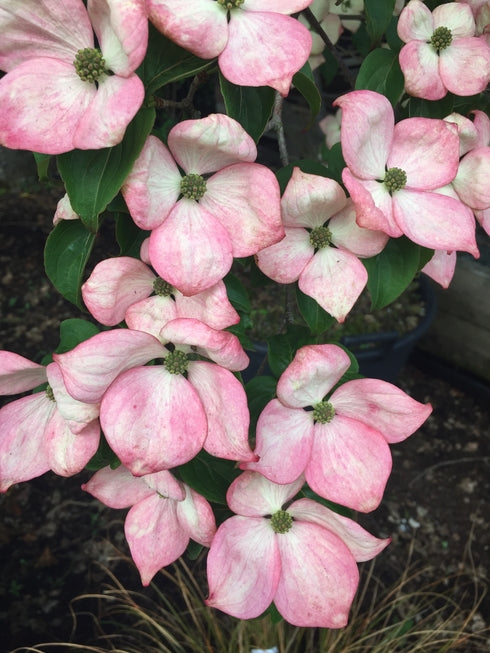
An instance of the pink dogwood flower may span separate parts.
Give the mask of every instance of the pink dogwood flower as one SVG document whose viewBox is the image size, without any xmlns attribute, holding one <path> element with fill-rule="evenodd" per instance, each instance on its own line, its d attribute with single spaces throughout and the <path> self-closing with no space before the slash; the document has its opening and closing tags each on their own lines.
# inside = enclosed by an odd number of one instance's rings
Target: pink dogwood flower
<svg viewBox="0 0 490 653">
<path fill-rule="evenodd" d="M 102 332 L 83 342 L 71 351 L 54 357 L 62 370 L 66 386 L 73 396 L 88 402 L 101 402 L 100 417 L 102 428 L 109 444 L 121 461 L 135 475 L 139 476 L 171 468 L 189 461 L 203 448 L 212 455 L 233 460 L 256 460 L 248 444 L 249 415 L 245 392 L 241 383 L 229 370 L 241 370 L 247 366 L 248 359 L 237 338 L 229 332 L 217 331 L 195 319 L 178 318 L 167 323 L 160 331 L 159 339 L 147 333 L 125 329 Z M 145 364 L 156 359 L 164 363 Z"/>
<path fill-rule="evenodd" d="M 383 233 L 357 227 L 354 207 L 338 183 L 332 179 L 305 173 L 296 166 L 281 200 L 285 238 L 278 243 L 262 250 L 257 255 L 257 266 L 269 277 L 280 283 L 291 283 L 297 280 L 300 290 L 315 299 L 319 305 L 342 323 L 367 283 L 367 272 L 358 256 L 368 257 L 380 253 L 389 238 Z"/>
<path fill-rule="evenodd" d="M 152 266 L 158 274 L 185 295 L 193 295 L 209 288 L 222 279 L 230 269 L 234 257 L 244 257 L 256 254 L 260 249 L 276 242 L 284 236 L 280 213 L 280 195 L 278 183 L 272 171 L 264 166 L 253 162 L 257 155 L 255 143 L 238 122 L 225 115 L 214 114 L 202 119 L 184 121 L 173 127 L 168 136 L 168 148 L 154 136 L 149 137 L 122 189 L 125 200 L 135 223 L 143 229 L 150 230 L 149 255 Z M 184 171 L 184 176 L 180 173 L 177 163 Z"/>
<path fill-rule="evenodd" d="M 104 260 L 97 264 L 86 282 L 82 285 L 82 296 L 85 304 L 93 316 L 104 325 L 115 326 L 125 319 L 129 328 L 153 334 L 157 337 L 162 327 L 168 322 L 178 317 L 188 317 L 196 319 L 219 331 L 239 322 L 240 318 L 228 299 L 224 283 L 220 281 L 209 289 L 190 297 L 185 296 L 161 278 L 156 276 L 149 266 L 138 259 L 122 256 Z"/>
<path fill-rule="evenodd" d="M 397 28 L 399 37 L 406 43 L 399 53 L 400 66 L 405 78 L 405 89 L 411 95 L 431 100 L 442 99 L 449 91 L 459 96 L 468 96 L 482 92 L 490 81 L 490 49 L 485 41 L 475 35 L 475 23 L 471 8 L 468 4 L 451 2 L 437 6 L 433 12 L 420 0 L 410 0 L 400 15 Z"/>
<path fill-rule="evenodd" d="M 218 64 L 222 73 L 230 82 L 242 86 L 269 86 L 277 90 L 284 96 L 288 94 L 293 76 L 307 61 L 311 49 L 312 39 L 308 29 L 288 15 L 308 7 L 312 0 L 215 0 L 146 0 L 150 19 L 157 28 L 170 39 L 199 57 L 206 59 L 218 58 Z"/>
<path fill-rule="evenodd" d="M 386 547 L 389 541 L 375 538 L 354 522 L 309 499 L 300 499 L 285 507 L 301 488 L 304 480 L 301 476 L 295 483 L 279 485 L 271 482 L 259 474 L 247 471 L 232 482 L 227 494 L 228 506 L 237 514 L 221 524 L 212 542 L 207 561 L 207 571 L 210 593 L 206 603 L 240 619 L 255 618 L 264 612 L 272 601 L 285 620 L 294 625 L 308 627 L 340 628 L 346 625 L 350 606 L 357 588 L 359 576 L 356 561 L 370 560 Z"/>
<path fill-rule="evenodd" d="M 420 245 L 437 250 L 463 250 L 478 256 L 473 218 L 462 203 L 456 199 L 436 192 L 440 188 L 452 182 L 458 170 L 459 160 L 459 140 L 456 126 L 442 120 L 423 118 L 408 118 L 395 124 L 392 106 L 386 97 L 369 90 L 352 91 L 337 99 L 333 104 L 342 108 L 341 145 L 347 168 L 343 169 L 342 177 L 356 208 L 357 222 L 361 227 L 383 231 L 392 237 L 406 236 Z"/>
<path fill-rule="evenodd" d="M 240 464 L 241 469 L 257 471 L 276 483 L 291 483 L 304 473 L 308 484 L 319 496 L 363 512 L 372 511 L 379 505 L 391 470 L 392 461 L 388 444 L 403 440 L 413 433 L 429 416 L 432 408 L 416 401 L 394 385 L 377 379 L 356 379 L 343 384 L 330 394 L 332 390 L 350 366 L 350 358 L 342 348 L 335 345 L 307 345 L 298 350 L 293 360 L 280 377 L 277 387 L 277 398 L 270 401 L 262 412 L 257 423 L 255 452 L 259 457 L 259 461 Z"/>
<path fill-rule="evenodd" d="M 0 395 L 18 394 L 48 383 L 46 390 L 13 401 L 0 409 L 0 491 L 4 492 L 13 484 L 33 479 L 51 470 L 61 476 L 71 476 L 81 471 L 96 452 L 99 444 L 100 430 L 97 417 L 99 413 L 98 405 L 89 405 L 76 401 L 67 393 L 58 364 L 52 363 L 45 368 L 13 352 L 0 351 Z"/>
<path fill-rule="evenodd" d="M 164 471 L 135 478 L 128 469 L 121 465 L 115 469 L 106 467 L 98 471 L 82 488 L 111 508 L 120 509 L 131 507 L 126 517 L 124 529 L 132 557 L 141 575 L 142 584 L 148 586 L 157 571 L 178 559 L 185 551 L 191 538 L 202 545 L 209 547 L 216 530 L 214 515 L 210 505 L 203 497 L 186 485 L 176 480 L 170 472 Z"/>
<path fill-rule="evenodd" d="M 87 9 L 81 0 L 24 0 L 20 2 L 0 0 L 0 69 L 8 72 L 0 81 L 0 144 L 15 149 L 26 149 L 49 154 L 58 154 L 74 149 L 96 149 L 114 146 L 122 140 L 127 126 L 141 106 L 145 88 L 135 72 L 146 52 L 148 25 L 143 0 L 120 2 L 116 0 L 88 0 Z M 94 30 L 101 49 L 94 48 Z"/>
</svg>

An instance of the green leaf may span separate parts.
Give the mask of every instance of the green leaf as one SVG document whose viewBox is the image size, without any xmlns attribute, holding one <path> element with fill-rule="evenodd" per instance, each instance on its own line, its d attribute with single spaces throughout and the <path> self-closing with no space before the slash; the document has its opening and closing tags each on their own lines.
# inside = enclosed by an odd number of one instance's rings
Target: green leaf
<svg viewBox="0 0 490 653">
<path fill-rule="evenodd" d="M 342 184 L 342 171 L 346 166 L 342 151 L 341 142 L 334 144 L 327 152 L 328 176 L 336 181 L 340 184 Z"/>
<path fill-rule="evenodd" d="M 368 272 L 368 281 L 367 286 L 371 296 L 373 309 L 380 309 L 394 301 L 408 286 L 420 268 L 421 258 L 426 256 L 426 249 L 414 243 L 407 238 L 403 236 L 399 238 L 389 240 L 387 245 L 381 253 L 369 259 L 364 259 L 363 262 Z"/>
<path fill-rule="evenodd" d="M 250 427 L 252 433 L 255 433 L 255 429 L 258 417 L 268 402 L 276 396 L 276 379 L 270 376 L 256 376 L 248 382 L 245 386 L 250 414 L 251 422 Z"/>
<path fill-rule="evenodd" d="M 296 352 L 301 346 L 308 344 L 313 341 L 309 329 L 296 325 L 289 325 L 286 334 L 281 334 L 275 335 L 268 339 L 268 356 L 270 369 L 278 379 L 280 376 L 293 359 Z"/>
<path fill-rule="evenodd" d="M 237 120 L 252 138 L 257 142 L 262 135 L 271 115 L 275 97 L 275 93 L 273 89 L 269 87 L 256 87 L 238 86 L 233 84 L 224 78 L 220 72 L 219 78 L 220 88 L 224 100 L 227 115 Z"/>
<path fill-rule="evenodd" d="M 184 482 L 207 499 L 216 503 L 226 504 L 226 493 L 231 482 L 241 473 L 234 462 L 214 457 L 203 450 L 194 458 L 176 469 L 177 473 Z"/>
<path fill-rule="evenodd" d="M 123 141 L 115 147 L 96 150 L 74 150 L 65 154 L 59 155 L 57 161 L 58 169 L 63 180 L 73 209 L 80 217 L 82 221 L 90 231 L 96 232 L 98 223 L 98 216 L 118 193 L 126 177 L 132 168 L 154 123 L 155 109 L 146 108 L 139 111 L 127 128 Z"/>
<path fill-rule="evenodd" d="M 76 220 L 60 221 L 47 238 L 44 253 L 45 270 L 48 277 L 58 291 L 69 301 L 82 308 L 81 295 L 80 291 L 82 276 L 95 239 L 95 234 L 88 231 L 80 221 Z"/>
<path fill-rule="evenodd" d="M 49 164 L 51 159 L 51 155 L 33 152 L 34 157 L 37 168 L 38 177 L 39 181 L 47 181 L 49 178 L 48 172 Z"/>
<path fill-rule="evenodd" d="M 390 50 L 383 48 L 377 48 L 368 54 L 364 60 L 359 71 L 356 81 L 356 90 L 362 89 L 366 89 L 378 92 L 386 96 L 394 106 L 398 101 L 403 93 L 404 85 L 404 78 L 399 63 L 397 54 Z"/>
<path fill-rule="evenodd" d="M 364 9 L 366 17 L 366 29 L 373 45 L 374 44 L 379 43 L 391 20 L 395 4 L 395 0 L 364 0 Z"/>
<path fill-rule="evenodd" d="M 328 329 L 336 320 L 319 305 L 317 301 L 311 297 L 305 294 L 297 286 L 296 291 L 296 296 L 299 309 L 302 315 L 309 327 L 313 335 L 319 335 Z"/>
<path fill-rule="evenodd" d="M 166 37 L 150 24 L 147 54 L 137 73 L 143 81 L 148 95 L 152 95 L 157 90 L 170 83 L 190 77 L 214 65 L 216 60 L 207 60 L 201 59 L 176 44 Z"/>
<path fill-rule="evenodd" d="M 228 297 L 235 310 L 247 313 L 251 311 L 251 305 L 248 293 L 244 285 L 236 275 L 229 273 L 224 279 Z"/>
<path fill-rule="evenodd" d="M 307 61 L 304 66 L 293 77 L 293 83 L 296 88 L 306 100 L 309 106 L 311 113 L 311 125 L 318 114 L 321 106 L 321 96 L 314 80 L 309 63 Z"/>
<path fill-rule="evenodd" d="M 115 229 L 116 239 L 120 249 L 120 256 L 129 256 L 138 259 L 142 242 L 150 235 L 150 231 L 145 231 L 139 228 L 128 214 L 124 213 L 117 213 L 115 217 Z"/>
<path fill-rule="evenodd" d="M 84 468 L 90 471 L 97 471 L 105 467 L 109 466 L 113 469 L 117 468 L 121 463 L 116 455 L 112 450 L 101 432 L 101 436 L 98 449 L 94 455 Z"/>
<path fill-rule="evenodd" d="M 454 100 L 454 96 L 449 93 L 441 100 L 431 101 L 419 98 L 415 98 L 411 97 L 408 106 L 408 113 L 409 117 L 425 117 L 430 118 L 441 119 L 453 112 Z"/>
<path fill-rule="evenodd" d="M 60 342 L 55 352 L 59 354 L 70 351 L 79 344 L 100 332 L 100 329 L 93 323 L 80 318 L 70 318 L 61 322 L 60 327 Z"/>
</svg>

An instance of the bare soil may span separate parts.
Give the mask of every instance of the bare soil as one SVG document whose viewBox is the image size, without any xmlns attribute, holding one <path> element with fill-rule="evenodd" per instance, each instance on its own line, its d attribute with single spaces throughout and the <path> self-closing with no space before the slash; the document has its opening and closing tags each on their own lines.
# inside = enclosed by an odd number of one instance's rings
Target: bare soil
<svg viewBox="0 0 490 653">
<path fill-rule="evenodd" d="M 411 549 L 418 565 L 429 565 L 428 575 L 435 580 L 450 579 L 454 573 L 467 572 L 481 588 L 488 576 L 490 533 L 488 529 L 490 497 L 490 453 L 489 449 L 490 389 L 480 385 L 478 394 L 460 376 L 457 384 L 435 372 L 419 354 L 417 367 L 412 363 L 405 368 L 398 383 L 415 399 L 433 404 L 433 414 L 420 431 L 404 442 L 393 446 L 394 469 L 382 505 L 373 514 L 361 517 L 363 525 L 380 537 L 392 536 L 392 544 L 381 556 L 379 566 L 392 581 L 404 566 Z M 110 564 L 114 551 L 111 541 L 124 550 L 122 527 L 124 512 L 107 509 L 80 490 L 80 486 L 89 476 L 88 471 L 70 479 L 62 479 L 50 474 L 13 487 L 0 498 L 1 521 L 0 526 L 0 651 L 47 641 L 66 641 L 72 634 L 73 623 L 70 612 L 70 601 L 79 594 L 99 591 L 102 575 L 96 563 Z M 0 347 L 39 361 L 58 345 L 58 327 L 61 320 L 80 316 L 77 309 L 58 296 L 41 272 L 45 239 L 51 228 L 53 212 L 60 193 L 54 191 L 24 195 L 4 193 L 0 198 Z M 88 645 L 93 637 L 91 620 L 80 615 L 75 642 Z M 474 628 L 481 628 L 490 609 L 489 603 L 481 606 Z M 138 588 L 136 574 L 127 581 Z M 461 597 L 462 608 L 473 599 Z"/>
</svg>

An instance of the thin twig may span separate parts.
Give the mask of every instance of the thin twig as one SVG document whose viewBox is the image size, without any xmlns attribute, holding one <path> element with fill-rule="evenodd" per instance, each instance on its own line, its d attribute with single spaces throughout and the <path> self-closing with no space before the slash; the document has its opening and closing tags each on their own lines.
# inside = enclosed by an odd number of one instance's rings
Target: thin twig
<svg viewBox="0 0 490 653">
<path fill-rule="evenodd" d="M 266 127 L 266 131 L 275 131 L 278 139 L 278 143 L 280 159 L 283 166 L 287 166 L 289 162 L 289 158 L 287 150 L 285 134 L 282 118 L 282 109 L 284 98 L 276 90 L 273 108 L 272 116 Z"/>
<path fill-rule="evenodd" d="M 446 461 L 442 461 L 428 467 L 410 481 L 407 485 L 410 487 L 427 473 L 441 467 L 462 463 L 475 462 L 483 462 L 485 463 L 490 462 L 490 456 L 484 456 L 482 457 L 466 457 L 453 460 Z"/>
</svg>

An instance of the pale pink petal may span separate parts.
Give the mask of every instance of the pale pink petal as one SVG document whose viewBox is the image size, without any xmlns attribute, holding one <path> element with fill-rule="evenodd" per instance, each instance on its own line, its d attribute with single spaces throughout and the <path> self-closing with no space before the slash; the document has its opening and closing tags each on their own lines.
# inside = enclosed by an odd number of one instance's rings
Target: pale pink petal
<svg viewBox="0 0 490 653">
<path fill-rule="evenodd" d="M 397 167 L 402 169 L 407 175 L 406 187 L 411 189 L 424 190 L 433 190 L 451 182 L 454 178 L 458 169 L 459 157 L 459 139 L 456 127 L 442 120 L 423 118 L 410 118 L 395 124 L 392 148 L 387 161 L 387 168 Z"/>
<path fill-rule="evenodd" d="M 108 326 L 114 326 L 123 320 L 128 307 L 140 300 L 149 296 L 153 290 L 153 283 L 156 277 L 152 270 L 141 261 L 137 259 L 125 256 L 115 258 L 106 259 L 98 263 L 87 280 L 82 286 L 82 298 L 90 313 L 101 323 Z"/>
<path fill-rule="evenodd" d="M 485 90 L 490 80 L 490 49 L 484 41 L 475 37 L 469 37 L 454 40 L 449 47 L 440 53 L 439 62 L 439 70 L 442 81 L 449 91 L 460 96 L 470 96 L 481 92 Z"/>
<path fill-rule="evenodd" d="M 55 226 L 62 220 L 72 220 L 79 219 L 79 215 L 75 213 L 72 207 L 67 193 L 59 200 L 55 213 L 53 220 L 53 225 Z"/>
<path fill-rule="evenodd" d="M 198 394 L 184 376 L 167 372 L 163 366 L 148 366 L 129 370 L 119 376 L 110 387 L 103 397 L 100 412 L 101 424 L 109 444 L 124 465 L 128 467 L 132 473 L 138 476 L 174 467 L 189 461 L 201 450 L 207 431 L 206 416 Z"/>
<path fill-rule="evenodd" d="M 334 180 L 316 175 L 308 174 L 295 167 L 293 173 L 281 199 L 281 207 L 284 227 L 303 227 L 312 229 L 324 225 L 330 217 L 342 210 L 346 204 L 346 196 L 340 185 Z"/>
<path fill-rule="evenodd" d="M 431 100 L 437 100 L 442 98 L 447 94 L 447 90 L 441 79 L 439 71 L 439 56 L 432 46 L 424 41 L 410 41 L 400 50 L 399 57 L 399 61 L 405 80 L 405 89 L 410 95 Z"/>
<path fill-rule="evenodd" d="M 89 492 L 89 493 L 107 506 L 116 509 L 120 509 L 129 507 L 147 497 L 155 494 L 154 490 L 148 486 L 144 477 L 135 477 L 131 473 L 125 466 L 121 465 L 114 469 L 108 466 L 101 469 L 94 474 L 88 482 L 82 485 L 82 490 Z"/>
<path fill-rule="evenodd" d="M 259 458 L 258 462 L 252 462 L 241 464 L 239 468 L 258 472 L 275 483 L 291 483 L 297 480 L 304 471 L 310 458 L 313 435 L 313 424 L 312 413 L 299 409 L 284 407 L 279 400 L 273 399 L 266 406 L 260 414 L 257 424 L 255 453 Z"/>
<path fill-rule="evenodd" d="M 339 537 L 348 548 L 357 562 L 367 561 L 379 554 L 390 542 L 390 538 L 382 539 L 377 538 L 366 531 L 356 522 L 331 510 L 318 502 L 305 498 L 296 501 L 287 508 L 293 519 L 305 522 L 315 523 L 325 528 Z"/>
<path fill-rule="evenodd" d="M 158 339 L 161 330 L 166 323 L 178 317 L 177 305 L 174 299 L 169 296 L 152 296 L 131 305 L 127 310 L 125 314 L 125 320 L 128 327 L 132 329 L 146 332 Z"/>
<path fill-rule="evenodd" d="M 285 237 L 277 243 L 266 248 L 260 250 L 257 255 L 257 264 L 260 270 L 270 278 L 280 283 L 288 284 L 296 281 L 307 264 L 313 258 L 314 252 L 314 248 L 310 242 L 309 233 L 304 228 L 285 228 Z"/>
<path fill-rule="evenodd" d="M 100 439 L 100 427 L 98 421 L 94 421 L 81 430 L 77 434 L 73 433 L 59 411 L 55 411 L 46 427 L 45 434 L 45 445 L 50 464 L 50 468 L 54 473 L 64 477 L 68 477 L 81 472 L 97 451 Z"/>
<path fill-rule="evenodd" d="M 118 0 L 88 0 L 87 9 L 91 19 L 100 47 L 108 68 L 118 75 L 126 77 L 140 65 L 146 53 L 148 34 L 148 21 L 146 13 L 144 0 L 133 0 L 123 3 Z"/>
<path fill-rule="evenodd" d="M 235 479 L 230 486 L 227 493 L 227 502 L 231 510 L 243 516 L 251 517 L 266 516 L 278 511 L 299 492 L 304 484 L 303 476 L 288 484 L 278 484 L 266 479 L 263 475 L 252 471 L 246 471 Z"/>
<path fill-rule="evenodd" d="M 0 395 L 6 395 L 22 393 L 46 382 L 46 370 L 44 366 L 37 364 L 18 354 L 8 351 L 0 350 Z"/>
<path fill-rule="evenodd" d="M 0 409 L 0 431 L 2 435 L 0 439 L 0 492 L 4 492 L 13 484 L 33 479 L 47 472 L 50 468 L 50 463 L 45 444 L 45 429 L 52 415 L 56 409 L 55 403 L 47 398 L 45 391 L 11 402 Z"/>
<path fill-rule="evenodd" d="M 268 520 L 261 517 L 254 518 L 250 517 L 234 516 L 222 523 L 212 541 L 207 560 L 207 573 L 209 588 L 209 598 L 205 601 L 208 606 L 217 608 L 240 619 L 249 619 L 261 615 L 273 600 L 281 571 L 281 565 L 276 536 Z"/>
<path fill-rule="evenodd" d="M 48 381 L 53 393 L 58 411 L 67 424 L 68 428 L 75 434 L 81 432 L 84 428 L 99 417 L 99 405 L 84 403 L 76 400 L 67 392 L 61 371 L 57 363 L 52 363 L 47 366 L 46 370 Z"/>
<path fill-rule="evenodd" d="M 0 80 L 0 104 L 2 108 L 0 115 L 0 144 L 13 149 L 25 149 L 48 154 L 58 154 L 72 150 L 75 146 L 75 136 L 79 121 L 84 118 L 87 109 L 97 93 L 95 86 L 81 80 L 76 73 L 72 63 L 45 58 L 29 60 L 19 65 Z"/>
<path fill-rule="evenodd" d="M 436 250 L 428 263 L 422 268 L 422 272 L 446 289 L 448 288 L 454 275 L 456 265 L 457 257 L 456 251 L 452 251 Z"/>
<path fill-rule="evenodd" d="M 152 265 L 160 276 L 186 295 L 193 295 L 209 288 L 224 278 L 230 269 L 233 260 L 232 243 L 228 231 L 223 227 L 218 219 L 193 200 L 182 198 L 163 223 L 151 232 L 149 250 Z"/>
<path fill-rule="evenodd" d="M 359 420 L 381 432 L 389 443 L 400 442 L 416 431 L 427 419 L 432 411 L 431 404 L 423 404 L 415 400 L 393 384 L 381 380 L 368 378 L 349 381 L 338 388 L 331 397 L 331 401 L 335 408 L 337 414 Z"/>
<path fill-rule="evenodd" d="M 475 212 L 475 216 L 478 222 L 487 234 L 490 235 L 490 208 L 481 211 L 477 210 Z"/>
<path fill-rule="evenodd" d="M 398 35 L 404 42 L 408 42 L 412 40 L 428 41 L 434 30 L 433 16 L 430 10 L 424 3 L 419 0 L 411 0 L 405 7 L 400 14 L 397 26 Z"/>
<path fill-rule="evenodd" d="M 220 330 L 236 324 L 240 321 L 240 316 L 233 307 L 228 298 L 225 285 L 222 281 L 218 281 L 214 286 L 193 296 L 187 297 L 176 291 L 175 296 L 175 300 L 179 317 L 188 317 L 197 319 L 215 329 Z"/>
<path fill-rule="evenodd" d="M 257 151 L 254 141 L 237 121 L 225 114 L 211 114 L 204 119 L 181 121 L 170 130 L 168 137 L 168 145 L 176 161 L 187 174 L 196 173 L 201 175 L 214 172 L 237 162 L 254 162 L 257 156 Z"/>
<path fill-rule="evenodd" d="M 78 50 L 87 47 L 93 47 L 93 32 L 85 6 L 81 0 L 66 0 L 61 3 L 57 0 L 22 0 L 22 2 L 13 2 L 9 0 L 2 0 L 0 8 L 0 32 L 2 36 L 2 43 L 0 47 L 0 69 L 8 71 L 25 61 L 35 58 L 46 57 L 72 62 Z"/>
<path fill-rule="evenodd" d="M 234 84 L 242 86 L 269 86 L 277 90 L 281 95 L 286 96 L 289 92 L 293 75 L 300 70 L 307 60 L 311 50 L 312 38 L 308 29 L 298 21 L 286 15 L 269 13 L 270 12 L 239 11 L 231 12 L 228 26 L 229 34 L 228 42 L 218 58 L 219 67 L 225 77 Z"/>
<path fill-rule="evenodd" d="M 184 484 L 178 480 L 167 470 L 162 470 L 162 471 L 146 475 L 142 477 L 145 483 L 162 497 L 172 499 L 178 502 L 182 502 L 186 497 L 186 490 Z"/>
<path fill-rule="evenodd" d="M 89 403 L 98 403 L 106 389 L 120 373 L 132 367 L 144 364 L 155 358 L 161 357 L 164 350 L 160 342 L 152 336 L 142 332 L 125 329 L 119 329 L 100 333 L 81 343 L 71 351 L 63 354 L 54 354 L 53 359 L 60 366 L 67 391 L 76 399 Z"/>
<path fill-rule="evenodd" d="M 393 203 L 395 219 L 403 232 L 413 241 L 420 245 L 434 249 L 457 250 L 467 251 L 478 258 L 479 254 L 475 239 L 475 222 L 471 211 L 461 202 L 451 197 L 435 192 L 414 191 L 406 189 L 402 189 L 394 194 Z"/>
<path fill-rule="evenodd" d="M 222 51 L 226 44 L 228 36 L 227 19 L 226 11 L 217 3 L 198 0 L 147 0 L 146 4 L 150 20 L 160 31 L 182 47 L 192 52 L 197 56 L 206 59 L 214 58 Z"/>
<path fill-rule="evenodd" d="M 147 586 L 155 574 L 163 567 L 170 564 L 179 558 L 184 552 L 189 542 L 189 535 L 179 522 L 176 511 L 176 502 L 153 493 L 152 495 L 140 501 L 130 509 L 125 521 L 125 535 L 129 545 L 132 557 L 140 573 L 143 586 Z"/>
<path fill-rule="evenodd" d="M 472 120 L 456 112 L 453 112 L 444 118 L 445 121 L 450 122 L 456 125 L 458 129 L 458 135 L 460 143 L 460 157 L 467 153 L 468 151 L 477 146 L 479 135 L 476 126 Z"/>
<path fill-rule="evenodd" d="M 292 408 L 302 408 L 308 406 L 313 406 L 322 401 L 325 396 L 340 379 L 350 366 L 350 358 L 343 349 L 335 345 L 311 345 L 305 346 L 298 350 L 293 360 L 280 377 L 277 387 L 277 397 L 283 404 Z"/>
<path fill-rule="evenodd" d="M 466 154 L 461 160 L 457 174 L 453 182 L 453 186 L 461 201 L 473 209 L 480 210 L 484 210 L 490 207 L 490 146 L 475 148 Z"/>
<path fill-rule="evenodd" d="M 328 224 L 332 239 L 332 243 L 336 246 L 351 252 L 357 256 L 362 257 L 371 257 L 381 252 L 384 248 L 388 240 L 387 234 L 381 231 L 377 231 L 370 229 L 361 228 L 356 221 L 356 211 L 353 202 L 349 198 L 347 206 L 331 218 Z"/>
<path fill-rule="evenodd" d="M 389 446 L 380 432 L 355 419 L 337 413 L 330 423 L 316 423 L 310 461 L 305 471 L 306 481 L 317 494 L 332 501 L 362 512 L 369 512 L 377 508 L 381 501 L 385 487 L 391 471 L 392 461 Z"/>
<path fill-rule="evenodd" d="M 101 77 L 98 81 L 98 88 L 89 105 L 77 125 L 73 139 L 73 147 L 80 149 L 98 149 L 114 146 L 122 141 L 126 128 L 139 109 L 143 101 L 145 93 L 143 83 L 135 73 L 126 78 L 117 75 Z"/>
<path fill-rule="evenodd" d="M 281 573 L 274 600 L 277 609 L 287 622 L 296 626 L 307 627 L 340 628 L 347 624 L 349 610 L 358 585 L 359 575 L 356 563 L 348 548 L 336 535 L 316 524 L 297 521 L 287 533 L 277 535 L 281 564 Z"/>
<path fill-rule="evenodd" d="M 470 112 L 473 120 L 473 123 L 476 129 L 478 137 L 475 146 L 478 147 L 490 145 L 490 117 L 484 112 L 479 110 L 475 110 Z M 489 12 L 490 10 L 490 4 L 489 6 Z M 489 20 L 490 22 L 490 15 Z"/>
<path fill-rule="evenodd" d="M 207 547 L 210 546 L 216 532 L 216 525 L 213 511 L 209 503 L 199 494 L 187 486 L 185 486 L 185 499 L 175 505 L 178 519 L 180 524 L 193 540 Z"/>
<path fill-rule="evenodd" d="M 216 363 L 232 371 L 239 371 L 248 367 L 249 359 L 242 347 L 238 338 L 230 332 L 216 330 L 201 322 L 192 318 L 177 318 L 164 326 L 160 333 L 161 339 L 166 342 L 171 342 L 177 345 L 188 345 L 196 352 L 212 360 Z"/>
<path fill-rule="evenodd" d="M 251 450 L 248 441 L 248 431 L 250 419 L 245 391 L 239 380 L 229 371 L 221 366 L 203 361 L 189 362 L 188 371 L 188 379 L 197 391 L 203 405 L 206 415 L 208 428 L 204 448 L 207 452 L 216 457 L 239 461 L 252 461 L 257 460 L 257 456 Z"/>
<path fill-rule="evenodd" d="M 175 205 L 179 196 L 182 177 L 167 147 L 155 136 L 149 135 L 136 161 L 121 190 L 131 215 L 136 224 L 143 229 L 148 230 L 154 229 L 162 223 Z"/>
<path fill-rule="evenodd" d="M 338 322 L 343 322 L 364 288 L 368 277 L 366 269 L 359 259 L 352 253 L 333 247 L 326 247 L 317 251 L 317 252 L 301 273 L 298 284 L 301 291 L 315 299 L 322 308 L 333 316 Z"/>
<path fill-rule="evenodd" d="M 348 168 L 344 168 L 342 174 L 343 181 L 349 192 L 356 211 L 356 219 L 357 223 L 360 227 L 383 232 L 392 237 L 398 237 L 402 235 L 402 231 L 396 223 L 393 216 L 392 197 L 383 183 L 376 180 L 364 180 L 352 175 Z"/>
<path fill-rule="evenodd" d="M 333 105 L 342 108 L 341 133 L 342 152 L 346 163 L 353 175 L 362 179 L 384 179 L 385 166 L 391 147 L 394 125 L 394 116 L 391 104 L 383 95 L 367 90 L 360 90 L 348 93 L 335 100 Z"/>
<path fill-rule="evenodd" d="M 455 42 L 463 37 L 470 37 L 474 36 L 475 30 L 475 23 L 471 8 L 468 4 L 456 3 L 444 3 L 433 10 L 432 17 L 433 15 L 434 28 L 441 26 L 447 27 L 451 32 L 453 39 L 450 47 L 454 46 Z"/>
<path fill-rule="evenodd" d="M 244 11 L 266 12 L 280 13 L 289 15 L 300 11 L 306 8 L 311 4 L 311 0 L 247 0 L 246 4 L 242 5 L 241 9 Z"/>
<path fill-rule="evenodd" d="M 273 172 L 265 166 L 253 163 L 239 163 L 227 167 L 212 176 L 207 183 L 207 191 L 199 204 L 216 218 L 227 231 L 232 244 L 234 257 L 244 257 L 256 254 L 261 249 L 279 241 L 284 234 L 281 218 L 279 185 Z"/>
</svg>

